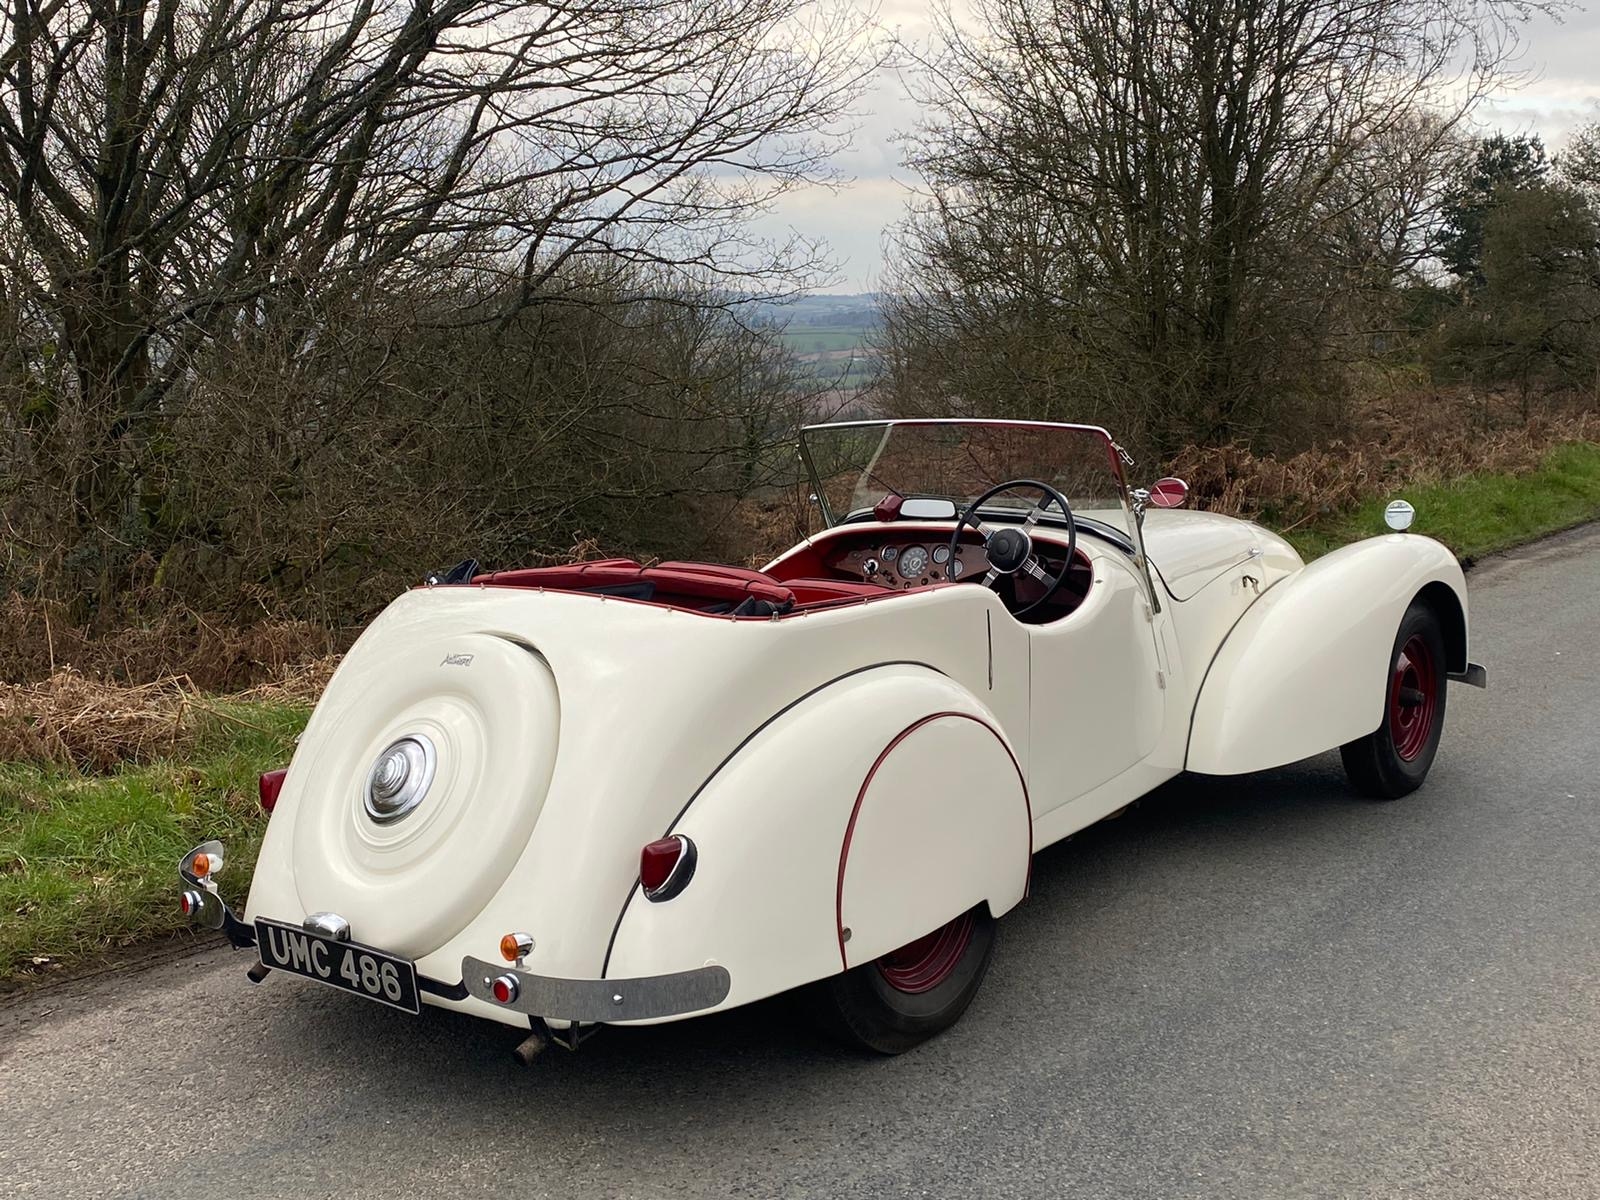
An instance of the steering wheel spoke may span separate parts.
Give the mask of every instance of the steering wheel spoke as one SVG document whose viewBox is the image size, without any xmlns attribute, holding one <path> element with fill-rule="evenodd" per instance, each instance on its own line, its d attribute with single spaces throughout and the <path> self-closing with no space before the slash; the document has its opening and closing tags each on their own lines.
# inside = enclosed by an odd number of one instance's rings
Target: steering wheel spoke
<svg viewBox="0 0 1600 1200">
<path fill-rule="evenodd" d="M 1037 599 L 1013 609 L 1013 615 L 1019 617 L 1045 604 L 1059 591 L 1066 581 L 1076 549 L 1076 526 L 1068 499 L 1054 487 L 1036 480 L 1023 479 L 1008 481 L 992 488 L 971 502 L 958 519 L 949 541 L 949 559 L 957 560 L 963 530 L 969 528 L 983 535 L 989 566 L 979 582 L 997 591 L 1000 578 L 1023 573 L 1044 587 Z M 1031 533 L 1052 503 L 1063 513 L 1067 534 L 1066 560 L 1059 575 L 1051 575 L 1035 552 Z M 978 514 L 982 505 L 997 494 L 1020 489 L 1036 490 L 1042 497 L 1024 516 L 1020 524 L 1003 524 L 993 527 L 985 526 Z"/>
</svg>

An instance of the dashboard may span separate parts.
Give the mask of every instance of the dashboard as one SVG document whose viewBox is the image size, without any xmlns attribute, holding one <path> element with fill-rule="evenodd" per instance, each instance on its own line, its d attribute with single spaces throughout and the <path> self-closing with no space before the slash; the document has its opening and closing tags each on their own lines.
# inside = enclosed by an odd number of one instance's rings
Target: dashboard
<svg viewBox="0 0 1600 1200">
<path fill-rule="evenodd" d="M 965 530 L 962 543 L 952 552 L 948 532 L 933 528 L 893 530 L 880 528 L 840 535 L 824 553 L 823 563 L 829 574 L 901 591 L 952 581 L 981 580 L 990 567 L 981 534 Z M 1075 611 L 1090 590 L 1093 572 L 1087 555 L 1078 548 L 1067 571 L 1068 578 L 1053 598 L 1022 619 L 1029 623 L 1047 623 Z M 1025 606 L 1038 598 L 1043 588 L 1025 576 L 1003 577 L 996 588 L 1010 607 Z M 1052 541 L 1036 540 L 1034 549 L 1045 570 L 1054 575 L 1067 566 L 1063 548 Z"/>
<path fill-rule="evenodd" d="M 939 582 L 959 580 L 981 575 L 988 570 L 988 559 L 981 544 L 960 545 L 952 556 L 948 538 L 939 540 L 897 540 L 854 546 L 833 558 L 830 565 L 833 569 L 865 581 L 896 589 L 908 589 Z"/>
</svg>

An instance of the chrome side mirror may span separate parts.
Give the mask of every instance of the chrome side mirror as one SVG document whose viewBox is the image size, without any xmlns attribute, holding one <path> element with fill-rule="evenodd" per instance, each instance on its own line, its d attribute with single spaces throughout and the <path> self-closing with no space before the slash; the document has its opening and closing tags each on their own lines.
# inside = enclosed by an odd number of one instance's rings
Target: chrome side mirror
<svg viewBox="0 0 1600 1200">
<path fill-rule="evenodd" d="M 1187 502 L 1190 489 L 1184 480 L 1174 477 L 1165 477 L 1155 482 L 1149 489 L 1149 504 L 1154 507 L 1171 509 L 1183 507 Z"/>
</svg>

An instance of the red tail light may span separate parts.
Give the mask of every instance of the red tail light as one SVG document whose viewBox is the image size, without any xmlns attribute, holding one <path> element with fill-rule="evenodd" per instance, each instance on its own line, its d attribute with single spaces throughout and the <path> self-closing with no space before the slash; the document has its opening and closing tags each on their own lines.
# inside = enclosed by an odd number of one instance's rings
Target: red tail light
<svg viewBox="0 0 1600 1200">
<path fill-rule="evenodd" d="M 266 813 L 271 814 L 274 810 L 286 776 L 286 769 L 279 769 L 264 773 L 260 776 L 258 785 L 260 806 Z"/>
<path fill-rule="evenodd" d="M 697 860 L 697 853 L 694 843 L 686 836 L 678 834 L 651 842 L 642 848 L 640 859 L 640 884 L 648 900 L 663 901 L 679 894 L 692 878 Z"/>
<path fill-rule="evenodd" d="M 519 993 L 520 989 L 517 979 L 512 974 L 505 974 L 494 979 L 491 985 L 492 994 L 497 1002 L 504 1004 L 508 1004 L 515 1000 Z"/>
</svg>

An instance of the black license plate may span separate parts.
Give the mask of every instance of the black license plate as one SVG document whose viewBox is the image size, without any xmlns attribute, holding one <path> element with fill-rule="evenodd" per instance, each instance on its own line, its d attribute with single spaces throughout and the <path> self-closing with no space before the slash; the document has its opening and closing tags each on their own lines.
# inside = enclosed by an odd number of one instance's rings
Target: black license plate
<svg viewBox="0 0 1600 1200">
<path fill-rule="evenodd" d="M 316 981 L 413 1014 L 420 1012 L 415 964 L 365 945 L 323 937 L 294 925 L 262 919 L 255 920 L 259 957 L 265 966 Z"/>
</svg>

